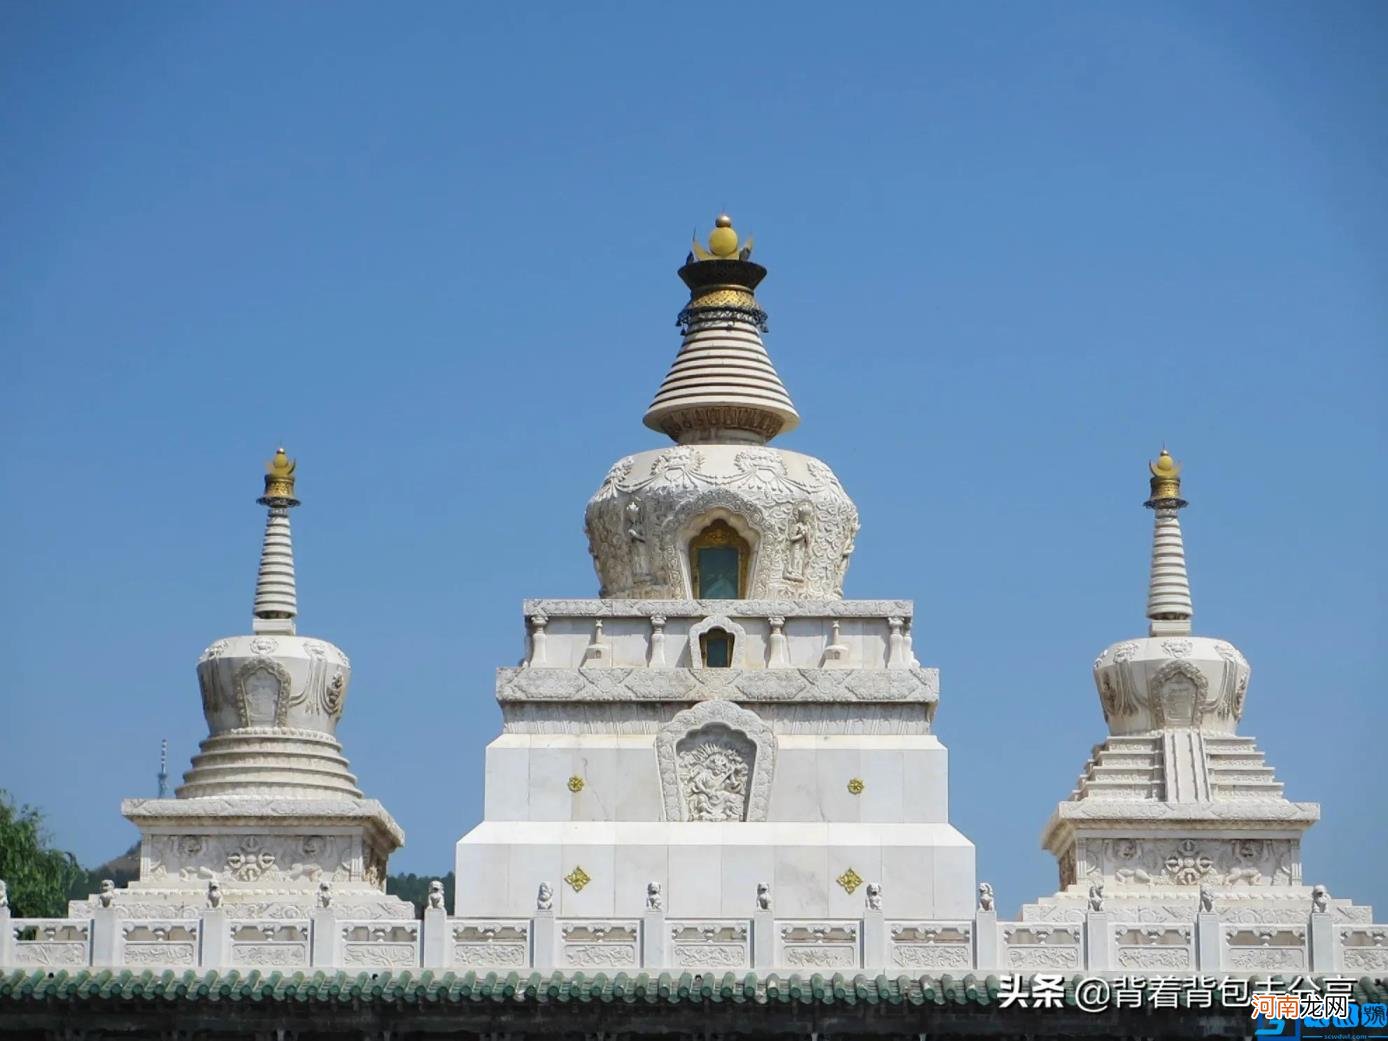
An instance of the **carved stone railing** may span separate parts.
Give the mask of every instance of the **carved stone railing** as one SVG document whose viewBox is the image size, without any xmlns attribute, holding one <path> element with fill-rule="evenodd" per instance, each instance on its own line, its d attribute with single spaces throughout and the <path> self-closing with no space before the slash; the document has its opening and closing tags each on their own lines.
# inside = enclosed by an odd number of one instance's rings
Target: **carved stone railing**
<svg viewBox="0 0 1388 1041">
<path fill-rule="evenodd" d="M 525 602 L 526 644 L 523 666 L 536 669 L 704 669 L 698 640 L 714 627 L 732 635 L 730 667 L 752 669 L 918 669 L 913 646 L 911 601 L 864 601 L 694 600 L 680 601 L 600 600 L 531 600 Z"/>
<path fill-rule="evenodd" d="M 10 918 L 6 915 L 0 915 L 0 926 L 4 926 L 4 940 L 0 941 L 0 965 L 39 968 L 85 966 L 91 964 L 91 924 L 86 920 L 35 918 Z"/>
<path fill-rule="evenodd" d="M 978 911 L 972 920 L 884 919 L 883 911 L 868 907 L 858 919 L 778 919 L 767 909 L 745 918 L 672 918 L 656 907 L 635 918 L 557 918 L 552 911 L 536 911 L 531 918 L 456 918 L 430 907 L 421 920 L 340 919 L 332 908 L 317 908 L 309 919 L 229 919 L 224 908 L 210 908 L 190 919 L 119 918 L 110 907 L 80 919 L 14 918 L 0 907 L 0 971 L 16 968 L 136 967 L 160 969 L 449 968 L 496 971 L 746 970 L 750 971 L 985 972 L 1125 974 L 1147 972 L 1174 974 L 1314 972 L 1359 975 L 1388 972 L 1388 925 L 1330 923 L 1330 915 L 1316 911 L 1300 922 L 1244 924 L 1221 921 L 1215 912 L 1201 912 L 1192 923 L 1118 921 L 1105 912 L 1086 912 L 1081 920 L 1062 922 L 998 922 L 995 911 Z"/>
</svg>

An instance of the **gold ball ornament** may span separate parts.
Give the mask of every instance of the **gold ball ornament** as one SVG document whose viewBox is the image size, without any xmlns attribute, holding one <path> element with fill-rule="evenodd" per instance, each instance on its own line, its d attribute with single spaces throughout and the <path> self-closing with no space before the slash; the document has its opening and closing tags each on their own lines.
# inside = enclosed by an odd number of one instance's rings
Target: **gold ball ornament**
<svg viewBox="0 0 1388 1041">
<path fill-rule="evenodd" d="M 720 257 L 731 257 L 736 255 L 738 250 L 738 235 L 732 227 L 731 218 L 723 214 L 716 219 L 715 228 L 709 237 L 709 248 L 714 255 Z"/>
</svg>

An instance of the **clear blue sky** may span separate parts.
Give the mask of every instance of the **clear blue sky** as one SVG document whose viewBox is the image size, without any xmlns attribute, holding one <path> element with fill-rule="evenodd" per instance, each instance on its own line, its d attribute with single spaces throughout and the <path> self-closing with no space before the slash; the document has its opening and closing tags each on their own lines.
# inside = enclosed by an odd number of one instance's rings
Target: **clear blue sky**
<svg viewBox="0 0 1388 1041">
<path fill-rule="evenodd" d="M 0 13 L 0 343 L 4 349 L 0 785 L 47 810 L 56 840 L 95 864 L 134 840 L 118 799 L 153 793 L 160 737 L 168 736 L 176 780 L 205 732 L 193 665 L 209 641 L 247 630 L 263 511 L 255 505 L 263 462 L 281 439 L 299 460 L 300 630 L 342 645 L 356 666 L 341 737 L 366 792 L 386 802 L 410 836 L 393 868 L 442 874 L 480 812 L 483 748 L 499 729 L 492 672 L 522 654 L 522 597 L 597 593 L 581 528 L 583 505 L 615 458 L 662 443 L 639 420 L 678 345 L 679 267 L 691 234 L 726 207 L 759 244 L 772 355 L 804 421 L 782 444 L 833 464 L 864 516 L 847 595 L 915 598 L 918 656 L 943 672 L 937 732 L 951 749 L 952 812 L 1008 913 L 1057 884 L 1039 831 L 1105 733 L 1089 670 L 1103 646 L 1142 632 L 1149 531 L 1145 463 L 1165 441 L 1186 465 L 1186 534 L 1199 632 L 1233 640 L 1255 667 L 1243 732 L 1257 736 L 1292 798 L 1324 805 L 1305 847 L 1306 877 L 1388 913 L 1384 800 L 1384 404 L 1388 298 L 1388 6 L 1378 3 L 743 5 L 147 3 L 9 3 Z"/>
</svg>

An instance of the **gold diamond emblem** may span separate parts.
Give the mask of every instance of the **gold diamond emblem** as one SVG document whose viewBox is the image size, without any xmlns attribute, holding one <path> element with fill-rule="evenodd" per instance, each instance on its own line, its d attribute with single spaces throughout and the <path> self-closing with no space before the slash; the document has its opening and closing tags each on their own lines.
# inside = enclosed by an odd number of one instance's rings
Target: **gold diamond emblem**
<svg viewBox="0 0 1388 1041">
<path fill-rule="evenodd" d="M 851 794 L 858 795 L 862 793 L 865 789 L 865 783 L 861 778 L 854 777 L 849 780 L 847 784 L 847 789 Z"/>
<path fill-rule="evenodd" d="M 569 777 L 567 785 L 571 792 L 577 793 L 583 790 L 585 783 L 583 778 L 576 775 Z"/>
<path fill-rule="evenodd" d="M 580 891 L 591 881 L 591 877 L 583 870 L 581 866 L 576 866 L 564 879 L 572 888 L 576 892 Z"/>
<path fill-rule="evenodd" d="M 848 894 L 852 894 L 863 883 L 863 879 L 859 876 L 853 868 L 850 867 L 835 880 Z"/>
</svg>

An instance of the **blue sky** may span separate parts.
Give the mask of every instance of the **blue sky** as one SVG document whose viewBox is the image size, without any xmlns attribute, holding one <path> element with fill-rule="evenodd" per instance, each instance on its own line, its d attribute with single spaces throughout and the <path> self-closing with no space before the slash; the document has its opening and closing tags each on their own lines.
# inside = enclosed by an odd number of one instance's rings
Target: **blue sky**
<svg viewBox="0 0 1388 1041">
<path fill-rule="evenodd" d="M 1056 887 L 1039 831 L 1105 733 L 1089 668 L 1106 644 L 1142 633 L 1148 545 L 1145 463 L 1165 441 L 1186 465 L 1186 535 L 1199 632 L 1233 640 L 1255 668 L 1242 732 L 1257 736 L 1292 798 L 1323 803 L 1305 847 L 1306 878 L 1388 912 L 1383 774 L 1385 341 L 1388 275 L 1388 8 L 1372 3 L 763 5 L 7 4 L 0 16 L 0 341 L 4 349 L 0 785 L 47 810 L 56 840 L 93 864 L 132 842 L 118 799 L 153 792 L 161 736 L 178 778 L 204 732 L 193 664 L 213 638 L 247 631 L 263 512 L 255 504 L 263 462 L 281 439 L 299 460 L 300 630 L 342 645 L 356 668 L 341 736 L 362 784 L 409 832 L 393 868 L 441 875 L 481 810 L 482 750 L 498 729 L 492 671 L 522 654 L 522 597 L 597 593 L 581 529 L 583 505 L 615 458 L 661 443 L 639 420 L 675 351 L 688 235 L 726 207 L 771 272 L 758 296 L 771 317 L 770 351 L 804 421 L 780 443 L 834 465 L 864 517 L 846 593 L 915 598 L 918 657 L 943 671 L 937 731 L 951 750 L 952 811 L 1006 912 Z"/>
</svg>

